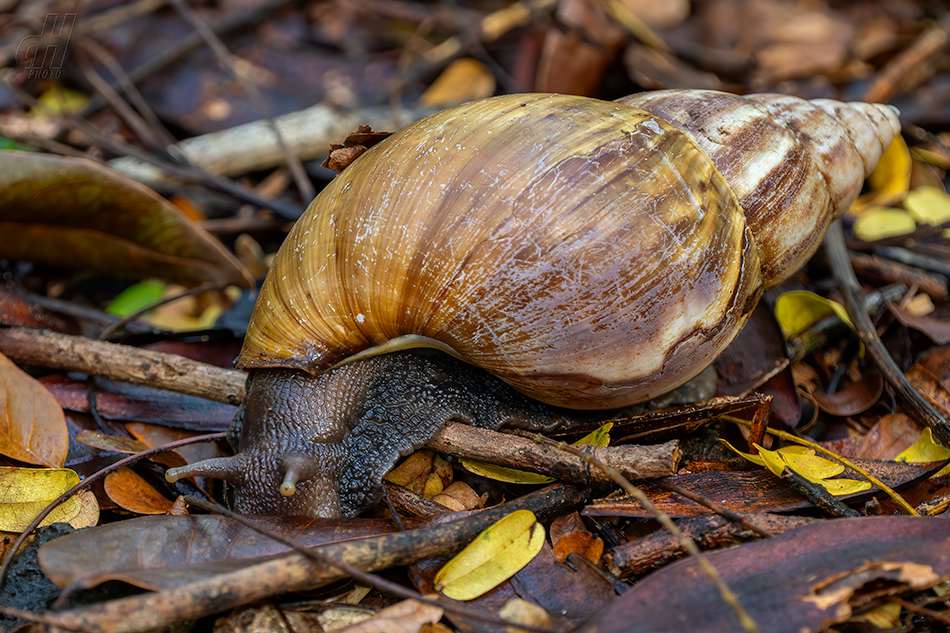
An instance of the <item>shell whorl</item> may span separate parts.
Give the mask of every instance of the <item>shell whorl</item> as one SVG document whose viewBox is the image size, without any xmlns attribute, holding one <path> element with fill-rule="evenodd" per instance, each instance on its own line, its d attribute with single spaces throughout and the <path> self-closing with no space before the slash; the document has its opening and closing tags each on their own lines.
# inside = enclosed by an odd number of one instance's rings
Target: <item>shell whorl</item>
<svg viewBox="0 0 950 633">
<path fill-rule="evenodd" d="M 528 395 L 549 403 L 577 408 L 611 408 L 646 400 L 681 384 L 703 369 L 734 337 L 761 293 L 763 277 L 756 244 L 724 169 L 708 157 L 700 137 L 678 131 L 673 123 L 628 105 L 560 95 L 509 95 L 453 107 L 408 127 L 369 150 L 339 176 L 313 202 L 279 251 L 261 293 L 239 362 L 241 368 L 284 367 L 318 373 L 358 353 L 410 337 L 415 345 L 429 341 L 492 373 Z M 738 188 L 746 198 L 760 196 L 769 210 L 784 201 L 785 192 Z M 809 172 L 801 188 L 831 198 L 821 176 Z"/>
<path fill-rule="evenodd" d="M 892 106 L 857 102 L 847 103 L 826 99 L 809 101 L 793 96 L 777 94 L 757 94 L 742 96 L 710 90 L 667 90 L 630 95 L 617 101 L 645 110 L 669 122 L 692 137 L 707 152 L 740 201 L 756 239 L 763 265 L 763 278 L 767 288 L 776 285 L 801 268 L 815 252 L 830 222 L 846 211 L 857 196 L 864 181 L 901 128 L 896 111 Z"/>
</svg>

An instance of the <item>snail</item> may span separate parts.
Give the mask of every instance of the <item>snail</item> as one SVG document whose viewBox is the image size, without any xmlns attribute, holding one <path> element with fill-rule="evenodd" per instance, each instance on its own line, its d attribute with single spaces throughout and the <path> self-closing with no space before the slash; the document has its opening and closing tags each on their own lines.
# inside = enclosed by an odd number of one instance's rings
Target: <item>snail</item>
<svg viewBox="0 0 950 633">
<path fill-rule="evenodd" d="M 612 102 L 554 94 L 505 95 L 452 107 L 413 124 L 366 151 L 319 194 L 288 235 L 264 281 L 237 366 L 249 370 L 247 399 L 231 431 L 239 453 L 168 470 L 169 481 L 196 475 L 224 478 L 235 486 L 235 509 L 250 514 L 353 516 L 380 498 L 381 479 L 398 458 L 427 443 L 449 419 L 492 428 L 505 424 L 540 429 L 571 423 L 575 410 L 609 410 L 648 400 L 689 380 L 713 361 L 742 327 L 762 293 L 798 270 L 815 251 L 829 223 L 846 210 L 900 127 L 895 109 L 884 105 L 805 100 L 783 95 L 740 96 L 712 91 L 684 90 L 643 93 Z"/>
</svg>

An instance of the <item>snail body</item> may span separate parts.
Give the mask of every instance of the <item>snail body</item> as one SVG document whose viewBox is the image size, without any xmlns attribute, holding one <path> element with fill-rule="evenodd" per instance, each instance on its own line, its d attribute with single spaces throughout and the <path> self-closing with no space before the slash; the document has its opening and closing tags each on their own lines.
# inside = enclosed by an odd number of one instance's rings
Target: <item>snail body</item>
<svg viewBox="0 0 950 633">
<path fill-rule="evenodd" d="M 735 96 L 706 90 L 639 94 L 616 103 L 562 95 L 507 95 L 447 109 L 402 130 L 367 151 L 315 199 L 283 244 L 264 283 L 237 366 L 250 370 L 247 402 L 235 433 L 239 454 L 169 470 L 170 480 L 198 474 L 223 477 L 236 485 L 236 507 L 243 512 L 327 516 L 355 514 L 378 497 L 379 480 L 398 458 L 427 442 L 450 418 L 489 427 L 512 423 L 533 428 L 571 423 L 569 409 L 612 409 L 651 399 L 689 380 L 714 360 L 741 328 L 763 291 L 796 271 L 815 251 L 828 224 L 851 204 L 865 178 L 900 128 L 894 111 L 886 106 L 811 102 L 778 95 Z"/>
</svg>

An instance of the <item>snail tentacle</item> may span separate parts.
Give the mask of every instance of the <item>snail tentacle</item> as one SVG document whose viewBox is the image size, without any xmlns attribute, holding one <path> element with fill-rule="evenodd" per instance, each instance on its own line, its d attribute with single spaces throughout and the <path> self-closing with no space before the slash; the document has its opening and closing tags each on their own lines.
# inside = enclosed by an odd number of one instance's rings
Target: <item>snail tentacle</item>
<svg viewBox="0 0 950 633">
<path fill-rule="evenodd" d="M 888 106 L 805 100 L 776 94 L 738 96 L 715 91 L 681 90 L 639 94 L 614 102 L 552 94 L 505 95 L 452 107 L 403 129 L 367 150 L 316 197 L 277 254 L 259 295 L 237 367 L 251 372 L 244 416 L 234 427 L 241 458 L 172 472 L 172 476 L 213 471 L 236 482 L 235 506 L 245 512 L 314 516 L 352 515 L 377 499 L 383 474 L 404 454 L 424 444 L 451 418 L 493 428 L 505 423 L 545 429 L 594 414 L 568 413 L 563 409 L 604 411 L 652 400 L 698 375 L 731 343 L 764 292 L 797 272 L 816 250 L 828 225 L 852 203 L 866 176 L 901 129 L 896 111 Z M 432 345 L 462 360 L 438 352 L 410 349 Z"/>
</svg>

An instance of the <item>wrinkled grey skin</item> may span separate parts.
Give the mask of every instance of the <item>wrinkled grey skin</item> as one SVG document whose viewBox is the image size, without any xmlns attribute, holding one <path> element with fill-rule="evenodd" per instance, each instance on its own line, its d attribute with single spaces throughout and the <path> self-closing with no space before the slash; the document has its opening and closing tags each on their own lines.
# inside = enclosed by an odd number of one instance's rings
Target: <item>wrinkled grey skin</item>
<svg viewBox="0 0 950 633">
<path fill-rule="evenodd" d="M 251 373 L 245 409 L 236 419 L 229 436 L 237 440 L 239 475 L 233 478 L 236 510 L 244 513 L 314 516 L 353 516 L 379 499 L 382 478 L 402 455 L 406 455 L 424 445 L 451 420 L 489 429 L 505 425 L 542 430 L 589 421 L 593 414 L 557 408 L 529 399 L 490 375 L 442 353 L 428 350 L 414 350 L 377 356 L 347 364 L 319 376 L 283 369 L 255 370 Z M 283 496 L 279 489 L 284 476 L 283 456 L 289 454 L 309 456 L 318 467 L 311 478 L 299 483 L 293 496 Z"/>
</svg>

